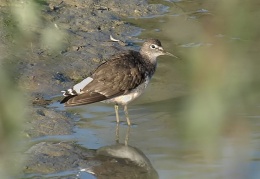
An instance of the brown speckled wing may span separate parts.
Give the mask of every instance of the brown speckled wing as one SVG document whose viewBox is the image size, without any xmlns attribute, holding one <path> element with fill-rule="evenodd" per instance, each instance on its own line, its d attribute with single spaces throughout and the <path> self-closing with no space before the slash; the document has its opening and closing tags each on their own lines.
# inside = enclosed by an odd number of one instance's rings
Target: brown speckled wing
<svg viewBox="0 0 260 179">
<path fill-rule="evenodd" d="M 91 93 L 84 93 L 73 97 L 68 100 L 65 104 L 65 106 L 76 106 L 81 105 L 94 103 L 98 101 L 102 101 L 107 99 L 107 97 L 98 93 L 93 93 L 93 92 Z"/>
<path fill-rule="evenodd" d="M 145 74 L 146 68 L 144 62 L 140 58 L 139 53 L 134 51 L 130 51 L 114 56 L 108 61 L 100 65 L 94 72 L 91 77 L 93 80 L 88 85 L 83 88 L 82 93 L 76 96 L 69 99 L 65 104 L 67 106 L 73 106 L 93 103 L 96 102 L 101 101 L 122 95 L 122 94 L 126 94 L 133 89 L 145 81 Z"/>
</svg>

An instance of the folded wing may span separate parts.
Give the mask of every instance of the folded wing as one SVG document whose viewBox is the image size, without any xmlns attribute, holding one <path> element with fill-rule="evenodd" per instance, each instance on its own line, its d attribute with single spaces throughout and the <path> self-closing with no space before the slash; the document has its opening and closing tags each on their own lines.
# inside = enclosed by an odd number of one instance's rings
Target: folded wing
<svg viewBox="0 0 260 179">
<path fill-rule="evenodd" d="M 73 106 L 93 103 L 116 97 L 121 95 L 126 94 L 139 85 L 144 82 L 145 78 L 145 68 L 141 62 L 137 60 L 137 53 L 133 51 L 128 51 L 130 52 L 125 53 L 112 57 L 112 59 L 99 66 L 94 73 L 90 76 L 93 80 L 86 85 L 80 92 L 75 95 L 68 96 L 63 99 L 60 103 L 65 103 L 65 106 Z"/>
</svg>

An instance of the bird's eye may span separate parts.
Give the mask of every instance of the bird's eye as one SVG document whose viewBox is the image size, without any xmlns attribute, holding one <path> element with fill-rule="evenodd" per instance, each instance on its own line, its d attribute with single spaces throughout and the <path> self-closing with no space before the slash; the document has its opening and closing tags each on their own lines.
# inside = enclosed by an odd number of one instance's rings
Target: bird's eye
<svg viewBox="0 0 260 179">
<path fill-rule="evenodd" d="M 150 46 L 151 49 L 155 49 L 156 47 L 157 46 L 153 44 L 151 45 Z"/>
</svg>

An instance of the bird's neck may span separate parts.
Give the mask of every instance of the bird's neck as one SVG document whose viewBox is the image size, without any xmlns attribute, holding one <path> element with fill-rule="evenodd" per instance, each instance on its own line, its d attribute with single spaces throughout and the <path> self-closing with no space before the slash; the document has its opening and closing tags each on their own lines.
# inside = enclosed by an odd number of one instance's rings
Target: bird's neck
<svg viewBox="0 0 260 179">
<path fill-rule="evenodd" d="M 148 55 L 150 54 L 142 53 L 140 53 L 142 57 L 142 59 L 143 59 L 145 63 L 145 68 L 146 66 L 148 73 L 149 71 L 149 76 L 152 77 L 152 76 L 155 72 L 157 66 L 157 62 L 156 57 L 152 57 Z"/>
<path fill-rule="evenodd" d="M 156 66 L 157 64 L 157 56 L 152 56 L 154 55 L 149 54 L 146 52 L 141 50 L 140 53 L 143 58 L 144 60 L 145 58 L 145 61 L 150 63 Z"/>
</svg>

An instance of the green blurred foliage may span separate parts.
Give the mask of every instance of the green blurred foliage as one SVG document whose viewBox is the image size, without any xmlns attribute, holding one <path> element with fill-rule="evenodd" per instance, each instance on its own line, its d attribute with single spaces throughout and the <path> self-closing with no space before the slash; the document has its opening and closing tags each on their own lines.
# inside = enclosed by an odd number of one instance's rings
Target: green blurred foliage
<svg viewBox="0 0 260 179">
<path fill-rule="evenodd" d="M 0 30 L 1 37 L 0 42 L 0 51 L 1 55 L 0 60 L 0 145 L 0 179 L 13 178 L 19 172 L 22 165 L 23 159 L 19 153 L 21 150 L 22 145 L 21 138 L 24 134 L 23 129 L 26 118 L 26 113 L 28 106 L 25 101 L 23 92 L 19 88 L 17 81 L 19 73 L 16 68 L 16 63 L 26 58 L 27 53 L 32 45 L 52 51 L 58 50 L 61 46 L 64 39 L 64 33 L 58 28 L 57 24 L 51 24 L 50 22 L 44 21 L 41 15 L 41 9 L 43 4 L 46 5 L 45 1 L 22 0 L 24 1 L 16 0 L 18 1 L 1 1 L 0 4 L 1 7 Z"/>
<path fill-rule="evenodd" d="M 19 165 L 21 164 L 22 160 L 21 156 L 20 156 L 15 153 L 21 146 L 19 139 L 22 133 L 22 128 L 21 127 L 24 121 L 25 117 L 26 106 L 23 98 L 22 97 L 21 92 L 17 90 L 17 88 L 6 74 L 6 72 L 0 67 L 0 92 L 1 90 L 0 97 L 0 144 L 1 142 L 0 149 L 0 178 L 8 178 L 15 175 L 19 169 Z"/>
<path fill-rule="evenodd" d="M 259 5 L 257 1 L 224 0 L 218 1 L 209 0 L 211 1 L 201 1 L 200 7 L 208 9 L 210 11 L 198 17 L 198 21 L 192 21 L 188 19 L 193 15 L 184 15 L 167 24 L 167 33 L 172 40 L 184 44 L 190 42 L 201 42 L 201 46 L 193 47 L 185 51 L 182 57 L 185 61 L 184 75 L 191 91 L 190 95 L 185 102 L 185 114 L 184 114 L 181 128 L 187 142 L 202 152 L 205 158 L 209 160 L 221 155 L 223 143 L 222 139 L 231 136 L 235 139 L 243 141 L 234 145 L 233 148 L 243 148 L 249 151 L 250 146 L 246 144 L 251 140 L 248 133 L 250 130 L 250 122 L 246 116 L 250 114 L 250 109 L 259 105 L 260 97 L 259 93 L 260 89 L 259 60 L 260 52 L 259 48 L 260 38 L 259 34 L 260 30 L 260 23 L 257 24 L 260 13 L 258 9 Z M 244 134 L 244 138 L 238 133 Z M 239 132 L 235 131 L 239 128 Z"/>
</svg>

